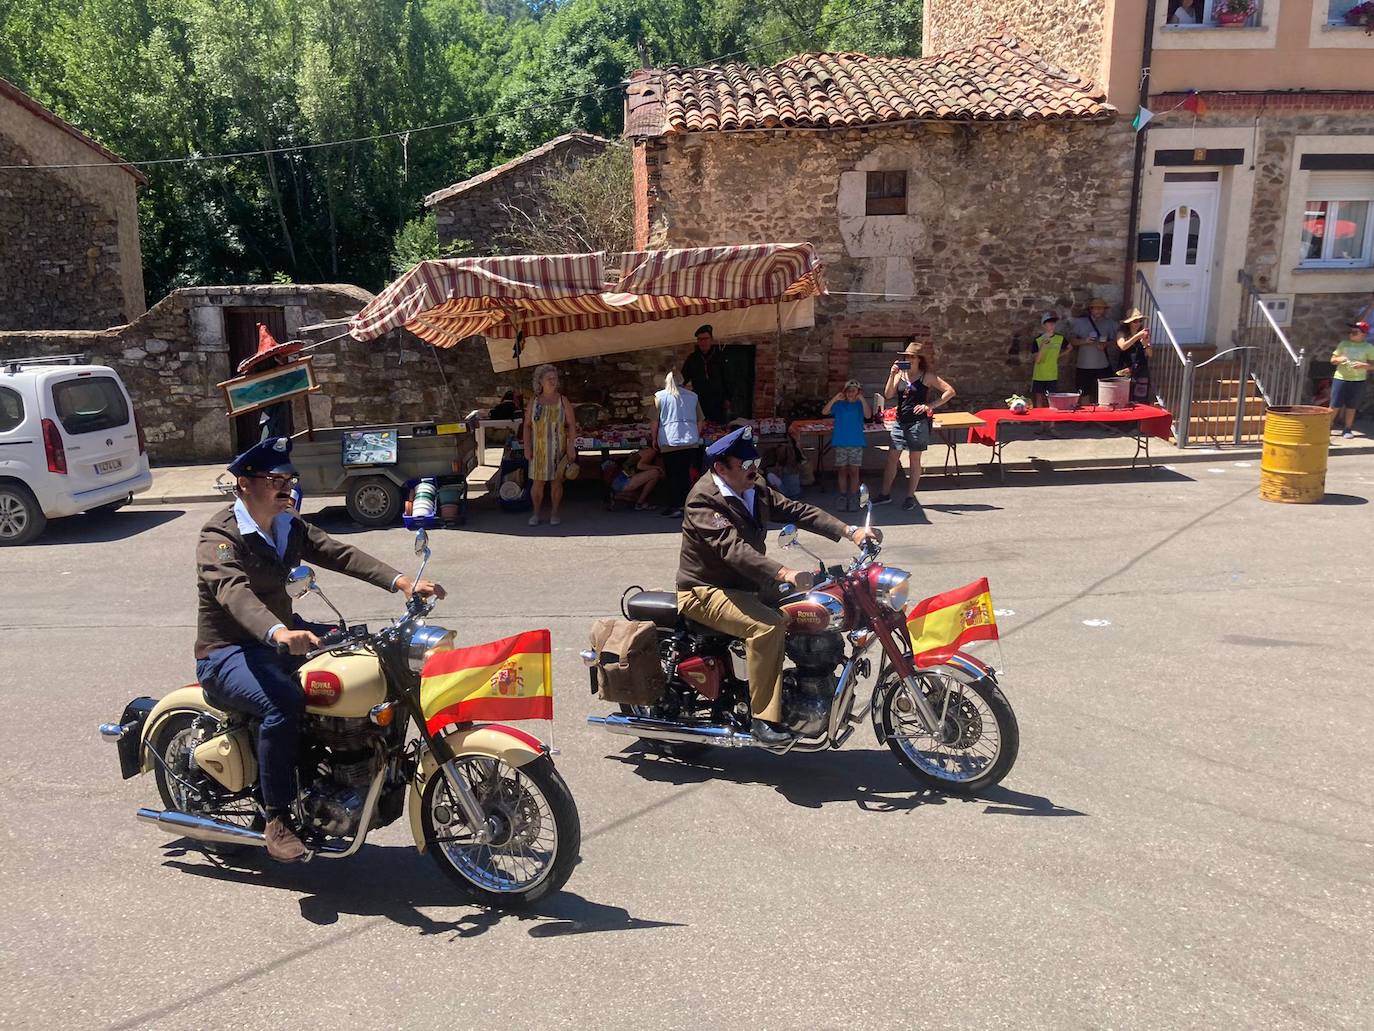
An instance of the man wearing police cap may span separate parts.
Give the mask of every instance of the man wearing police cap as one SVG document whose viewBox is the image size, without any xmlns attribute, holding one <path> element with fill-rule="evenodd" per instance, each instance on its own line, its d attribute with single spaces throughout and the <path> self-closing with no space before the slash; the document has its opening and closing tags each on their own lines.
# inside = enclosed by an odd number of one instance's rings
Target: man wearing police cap
<svg viewBox="0 0 1374 1031">
<path fill-rule="evenodd" d="M 304 695 L 294 675 L 300 657 L 320 643 L 314 632 L 299 625 L 285 584 L 291 568 L 305 560 L 389 590 L 445 597 L 443 587 L 430 581 L 415 582 L 384 563 L 334 539 L 296 515 L 293 491 L 298 479 L 290 461 L 291 441 L 284 437 L 265 440 L 236 458 L 227 469 L 237 477 L 237 499 L 202 527 L 196 555 L 198 577 L 197 678 L 209 702 L 219 708 L 245 712 L 260 720 L 257 756 L 263 800 L 268 819 L 265 831 L 268 854 L 285 863 L 303 858 L 306 851 L 289 822 L 289 810 L 296 794 L 293 774 Z"/>
<path fill-rule="evenodd" d="M 692 489 L 685 504 L 680 564 L 676 582 L 678 611 L 685 617 L 745 641 L 754 737 L 767 744 L 784 744 L 792 733 L 781 722 L 782 670 L 785 639 L 782 614 L 760 598 L 759 591 L 784 581 L 804 590 L 811 585 L 811 574 L 785 567 L 765 555 L 770 521 L 787 522 L 837 541 L 846 537 L 859 545 L 868 537 L 881 539 L 880 531 L 847 525 L 815 507 L 791 500 L 771 488 L 758 472 L 759 455 L 748 426 L 719 439 L 706 450 L 709 468 Z"/>
</svg>

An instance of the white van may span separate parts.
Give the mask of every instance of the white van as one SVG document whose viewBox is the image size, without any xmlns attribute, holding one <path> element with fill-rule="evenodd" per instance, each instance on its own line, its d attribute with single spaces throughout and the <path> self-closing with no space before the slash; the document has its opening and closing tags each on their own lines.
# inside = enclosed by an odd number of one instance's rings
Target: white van
<svg viewBox="0 0 1374 1031">
<path fill-rule="evenodd" d="M 150 488 L 152 480 L 144 440 L 127 391 L 113 368 L 82 364 L 82 355 L 0 360 L 0 546 L 26 543 L 42 532 L 48 519 L 95 511 L 113 511 Z"/>
</svg>

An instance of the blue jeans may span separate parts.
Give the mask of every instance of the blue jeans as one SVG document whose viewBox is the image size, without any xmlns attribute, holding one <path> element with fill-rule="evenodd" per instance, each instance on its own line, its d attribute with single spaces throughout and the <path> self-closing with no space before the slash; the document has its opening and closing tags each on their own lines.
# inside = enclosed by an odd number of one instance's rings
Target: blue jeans
<svg viewBox="0 0 1374 1031">
<path fill-rule="evenodd" d="M 257 758 L 264 805 L 269 811 L 289 808 L 295 797 L 294 768 L 298 749 L 299 729 L 305 706 L 304 693 L 293 675 L 299 659 L 281 655 L 267 645 L 255 643 L 222 647 L 196 663 L 197 678 L 209 702 L 219 708 L 247 713 L 261 721 L 258 739 Z"/>
</svg>

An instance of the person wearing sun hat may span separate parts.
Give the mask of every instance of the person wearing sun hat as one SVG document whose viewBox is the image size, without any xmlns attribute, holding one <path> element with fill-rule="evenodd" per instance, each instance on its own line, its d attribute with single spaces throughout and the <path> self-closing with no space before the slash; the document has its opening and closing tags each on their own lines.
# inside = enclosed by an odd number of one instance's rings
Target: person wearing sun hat
<svg viewBox="0 0 1374 1031">
<path fill-rule="evenodd" d="M 1132 384 L 1131 397 L 1133 402 L 1141 404 L 1150 403 L 1150 377 L 1149 360 L 1152 355 L 1152 347 L 1146 318 L 1139 308 L 1132 308 L 1123 320 L 1117 332 L 1115 351 L 1112 356 L 1117 375 L 1129 375 Z"/>
<path fill-rule="evenodd" d="M 765 554 L 770 523 L 790 523 L 836 541 L 847 537 L 857 545 L 870 537 L 881 540 L 881 531 L 846 524 L 817 508 L 785 497 L 758 474 L 760 457 L 750 427 L 744 426 L 719 439 L 706 450 L 707 471 L 689 491 L 683 519 L 680 558 L 676 582 L 679 615 L 744 641 L 754 737 L 765 744 L 786 744 L 794 735 L 782 722 L 782 670 L 785 636 L 783 614 L 762 600 L 760 592 L 784 581 L 806 590 L 813 582 L 809 571 L 786 568 Z"/>
<path fill-rule="evenodd" d="M 1076 388 L 1086 400 L 1096 396 L 1097 381 L 1113 374 L 1114 366 L 1107 353 L 1107 346 L 1116 339 L 1118 326 L 1116 322 L 1106 316 L 1108 305 L 1106 299 L 1094 297 L 1087 303 L 1085 315 L 1072 319 L 1068 339 L 1074 350 Z"/>
<path fill-rule="evenodd" d="M 1330 406 L 1337 411 L 1333 427 L 1344 418 L 1343 438 L 1352 438 L 1354 420 L 1362 399 L 1369 370 L 1374 364 L 1374 345 L 1368 341 L 1370 323 L 1361 320 L 1349 324 L 1348 337 L 1336 346 L 1331 358 L 1335 368 L 1331 391 Z"/>
</svg>

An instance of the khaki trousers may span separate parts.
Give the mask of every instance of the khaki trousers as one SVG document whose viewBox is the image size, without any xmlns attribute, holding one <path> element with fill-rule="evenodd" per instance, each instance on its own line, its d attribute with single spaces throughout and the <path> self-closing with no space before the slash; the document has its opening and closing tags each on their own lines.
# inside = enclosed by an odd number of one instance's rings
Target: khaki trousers
<svg viewBox="0 0 1374 1031">
<path fill-rule="evenodd" d="M 779 724 L 782 718 L 782 672 L 785 638 L 783 613 L 766 605 L 754 592 L 705 587 L 677 591 L 678 609 L 682 616 L 743 640 L 746 648 L 746 658 L 752 715 L 756 718 Z"/>
</svg>

